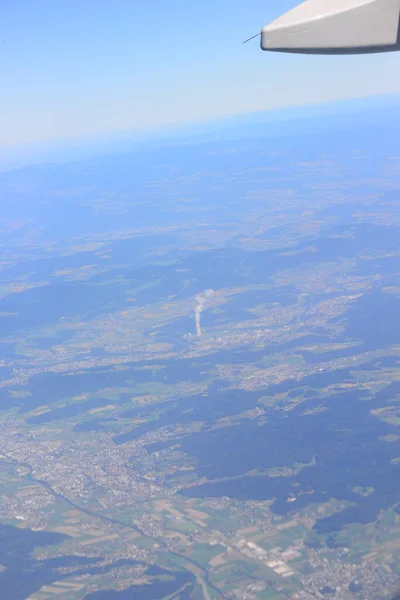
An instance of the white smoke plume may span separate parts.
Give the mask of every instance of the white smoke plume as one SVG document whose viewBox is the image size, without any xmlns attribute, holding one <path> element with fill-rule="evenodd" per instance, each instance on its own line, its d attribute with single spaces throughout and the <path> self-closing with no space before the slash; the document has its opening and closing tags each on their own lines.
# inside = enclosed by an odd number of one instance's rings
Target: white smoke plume
<svg viewBox="0 0 400 600">
<path fill-rule="evenodd" d="M 196 335 L 200 337 L 202 335 L 201 324 L 201 314 L 206 306 L 207 300 L 213 296 L 214 292 L 211 288 L 200 295 L 196 296 L 196 302 L 197 304 L 195 310 Z"/>
</svg>

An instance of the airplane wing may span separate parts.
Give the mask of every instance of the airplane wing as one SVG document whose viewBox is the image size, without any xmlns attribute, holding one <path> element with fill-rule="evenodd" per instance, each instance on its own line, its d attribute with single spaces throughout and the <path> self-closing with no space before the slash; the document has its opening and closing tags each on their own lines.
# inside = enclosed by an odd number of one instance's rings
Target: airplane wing
<svg viewBox="0 0 400 600">
<path fill-rule="evenodd" d="M 358 54 L 394 51 L 400 49 L 399 21 L 400 17 L 400 0 L 306 0 L 261 30 L 261 50 L 309 54 Z"/>
</svg>

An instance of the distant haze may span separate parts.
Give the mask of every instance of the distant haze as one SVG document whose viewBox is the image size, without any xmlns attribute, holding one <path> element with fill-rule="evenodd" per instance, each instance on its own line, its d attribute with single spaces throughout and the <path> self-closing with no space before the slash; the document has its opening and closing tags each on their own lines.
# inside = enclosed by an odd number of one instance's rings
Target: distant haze
<svg viewBox="0 0 400 600">
<path fill-rule="evenodd" d="M 303 132 L 312 120 L 318 121 L 318 128 L 325 120 L 318 117 L 329 116 L 330 120 L 333 115 L 344 122 L 349 118 L 353 120 L 355 115 L 363 120 L 373 119 L 383 123 L 391 123 L 397 114 L 397 108 L 400 104 L 400 94 L 390 94 L 351 99 L 321 104 L 313 104 L 277 110 L 262 111 L 211 120 L 198 121 L 191 124 L 135 130 L 119 131 L 112 133 L 99 133 L 95 135 L 70 136 L 58 140 L 0 146 L 0 172 L 6 170 L 34 164 L 67 162 L 136 151 L 144 148 L 170 144 L 193 143 L 220 139 L 235 139 L 245 137 L 267 137 L 276 133 L 281 135 L 284 130 L 292 131 L 298 124 Z"/>
</svg>

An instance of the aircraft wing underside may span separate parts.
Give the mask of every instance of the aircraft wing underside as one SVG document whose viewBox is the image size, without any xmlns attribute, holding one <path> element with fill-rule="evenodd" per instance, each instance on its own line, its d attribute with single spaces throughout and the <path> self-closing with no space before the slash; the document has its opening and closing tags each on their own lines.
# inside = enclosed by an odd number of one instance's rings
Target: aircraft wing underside
<svg viewBox="0 0 400 600">
<path fill-rule="evenodd" d="M 262 29 L 261 36 L 261 48 L 266 51 L 319 54 L 356 54 L 395 51 L 400 49 L 399 23 L 400 13 L 400 0 L 307 0 Z"/>
</svg>

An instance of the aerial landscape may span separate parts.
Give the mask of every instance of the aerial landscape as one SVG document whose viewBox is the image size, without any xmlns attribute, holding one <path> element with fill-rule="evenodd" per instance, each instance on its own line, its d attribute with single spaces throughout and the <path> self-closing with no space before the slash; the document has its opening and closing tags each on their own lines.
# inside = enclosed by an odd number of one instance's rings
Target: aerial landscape
<svg viewBox="0 0 400 600">
<path fill-rule="evenodd" d="M 148 143 L 131 152 L 64 163 L 27 166 L 0 173 L 2 205 L 0 267 L 0 587 L 6 600 L 119 600 L 310 599 L 372 600 L 391 597 L 400 587 L 400 166 L 398 105 L 360 110 L 356 102 L 347 109 L 330 108 L 325 115 L 297 119 L 289 113 L 281 122 L 227 127 L 223 133 Z"/>
</svg>

